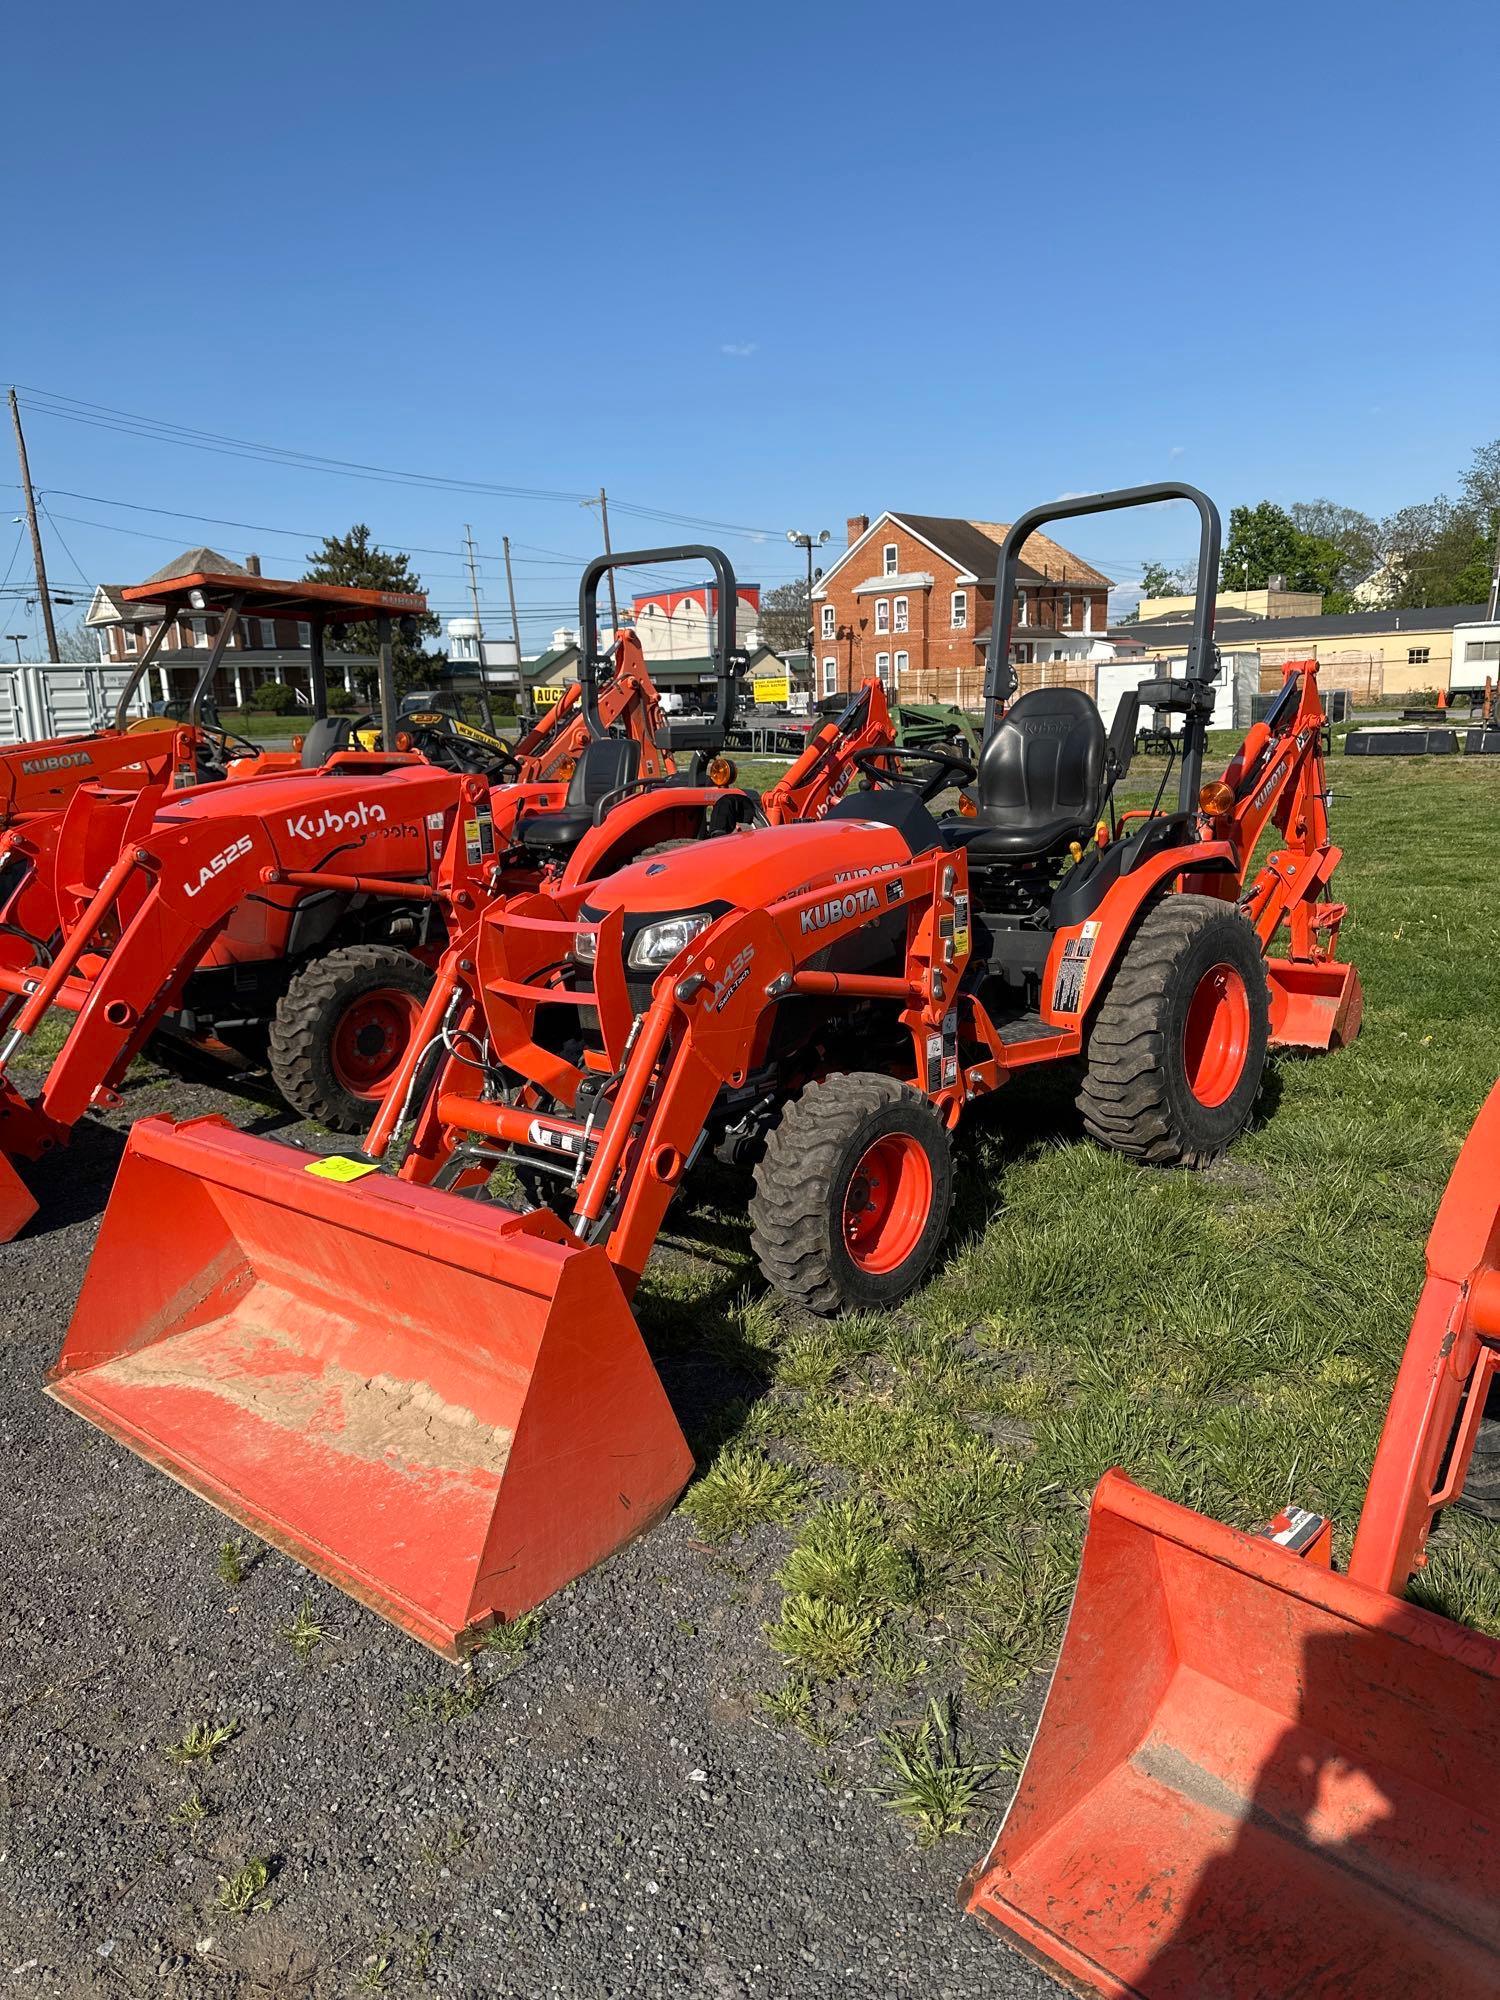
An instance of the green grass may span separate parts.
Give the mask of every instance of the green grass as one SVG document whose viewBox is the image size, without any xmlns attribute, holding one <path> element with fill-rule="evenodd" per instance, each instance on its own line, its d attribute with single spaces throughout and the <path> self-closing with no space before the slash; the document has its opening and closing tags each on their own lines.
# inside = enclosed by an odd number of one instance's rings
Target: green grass
<svg viewBox="0 0 1500 2000">
<path fill-rule="evenodd" d="M 711 1215 L 714 1263 L 657 1259 L 643 1286 L 641 1320 L 666 1361 L 731 1370 L 738 1388 L 686 1504 L 705 1535 L 769 1520 L 785 1535 L 782 1614 L 766 1624 L 767 1643 L 793 1671 L 768 1710 L 806 1734 L 815 1689 L 835 1681 L 851 1701 L 876 1700 L 905 1671 L 984 1706 L 1012 1702 L 1029 1675 L 1049 1670 L 1074 1583 L 1089 1493 L 1103 1470 L 1117 1464 L 1147 1486 L 1233 1523 L 1251 1525 L 1290 1499 L 1333 1515 L 1345 1559 L 1387 1399 L 1423 1278 L 1423 1247 L 1448 1171 L 1496 1072 L 1495 1024 L 1500 1018 L 1500 877 L 1493 864 L 1500 765 L 1345 758 L 1329 762 L 1334 834 L 1346 853 L 1334 890 L 1349 906 L 1340 952 L 1358 966 L 1367 998 L 1363 1032 L 1353 1048 L 1325 1057 L 1274 1055 L 1256 1124 L 1214 1168 L 1200 1174 L 1147 1172 L 1086 1142 L 1061 1071 L 1018 1078 L 961 1136 L 954 1234 L 937 1276 L 899 1311 L 818 1324 L 741 1289 L 752 1274 L 741 1212 Z M 1448 1515 L 1414 1596 L 1500 1635 L 1500 1533 Z M 1125 803 L 1150 797 L 1161 766 L 1142 759 Z"/>
</svg>

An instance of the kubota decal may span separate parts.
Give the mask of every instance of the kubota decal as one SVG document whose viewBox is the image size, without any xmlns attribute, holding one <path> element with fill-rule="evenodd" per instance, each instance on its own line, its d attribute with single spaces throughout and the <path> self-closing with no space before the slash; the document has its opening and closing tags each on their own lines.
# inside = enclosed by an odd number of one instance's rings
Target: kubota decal
<svg viewBox="0 0 1500 2000">
<path fill-rule="evenodd" d="M 70 753 L 59 753 L 49 756 L 21 760 L 20 771 L 26 775 L 35 775 L 65 768 L 92 765 L 91 755 L 83 750 Z"/>
<path fill-rule="evenodd" d="M 382 805 L 366 801 L 359 801 L 345 813 L 326 809 L 315 818 L 307 813 L 286 821 L 287 832 L 296 838 L 309 840 L 322 838 L 332 834 L 362 831 L 367 825 L 383 823 L 388 818 Z"/>
<path fill-rule="evenodd" d="M 813 932 L 873 910 L 877 907 L 878 899 L 873 889 L 867 888 L 839 897 L 834 897 L 801 912 L 800 927 L 804 934 Z"/>
<path fill-rule="evenodd" d="M 194 897 L 238 859 L 250 853 L 253 844 L 249 835 L 240 837 L 219 853 L 200 869 L 197 884 L 183 883 L 185 894 L 190 897 Z"/>
</svg>

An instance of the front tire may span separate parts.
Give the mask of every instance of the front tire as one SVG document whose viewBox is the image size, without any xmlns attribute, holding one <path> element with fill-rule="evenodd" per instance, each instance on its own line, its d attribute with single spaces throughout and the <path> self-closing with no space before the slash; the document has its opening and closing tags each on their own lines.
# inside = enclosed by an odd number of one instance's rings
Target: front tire
<svg viewBox="0 0 1500 2000">
<path fill-rule="evenodd" d="M 813 1082 L 784 1106 L 756 1168 L 750 1212 L 752 1243 L 766 1280 L 789 1301 L 821 1315 L 893 1304 L 915 1289 L 933 1265 L 945 1231 L 952 1199 L 953 1165 L 951 1138 L 940 1116 L 921 1094 L 883 1073 L 848 1073 Z"/>
<path fill-rule="evenodd" d="M 1201 894 L 1171 893 L 1148 912 L 1107 980 L 1087 1041 L 1087 1070 L 1078 1100 L 1087 1130 L 1098 1143 L 1151 1165 L 1201 1166 L 1216 1157 L 1246 1128 L 1261 1086 L 1269 1038 L 1269 990 L 1264 958 L 1252 927 L 1231 905 Z"/>
<path fill-rule="evenodd" d="M 333 1131 L 352 1134 L 365 1132 L 410 1039 L 431 984 L 431 971 L 409 953 L 387 944 L 357 944 L 336 949 L 312 960 L 298 971 L 275 1010 L 270 1032 L 268 1061 L 273 1081 L 289 1105 Z"/>
</svg>

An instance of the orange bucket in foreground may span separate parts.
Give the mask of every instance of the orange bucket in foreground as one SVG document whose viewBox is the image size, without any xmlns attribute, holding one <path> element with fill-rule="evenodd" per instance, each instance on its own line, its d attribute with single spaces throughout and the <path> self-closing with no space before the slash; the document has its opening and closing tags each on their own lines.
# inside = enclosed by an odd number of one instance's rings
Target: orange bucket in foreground
<svg viewBox="0 0 1500 2000">
<path fill-rule="evenodd" d="M 207 1118 L 180 1126 L 158 1117 L 134 1125 L 80 1298 L 48 1387 L 51 1395 L 242 1523 L 448 1656 L 492 1620 L 517 1617 L 651 1525 L 672 1503 L 692 1470 L 692 1458 L 604 1250 L 580 1246 L 550 1214 L 520 1216 L 371 1173 L 344 1183 L 309 1172 L 310 1156 Z"/>
<path fill-rule="evenodd" d="M 1135 2000 L 1492 2000 L 1500 1990 L 1500 1643 L 1154 1496 L 1110 1472 L 1096 1491 L 1076 1597 L 1056 1673 L 1024 1774 L 992 1851 L 965 1884 L 966 1906 L 1078 1993 Z"/>
</svg>

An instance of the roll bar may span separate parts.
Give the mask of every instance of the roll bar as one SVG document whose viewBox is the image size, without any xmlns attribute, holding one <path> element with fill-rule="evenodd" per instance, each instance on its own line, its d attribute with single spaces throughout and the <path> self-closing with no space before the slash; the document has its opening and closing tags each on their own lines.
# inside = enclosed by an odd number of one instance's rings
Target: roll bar
<svg viewBox="0 0 1500 2000">
<path fill-rule="evenodd" d="M 1191 502 L 1199 514 L 1200 534 L 1196 590 L 1184 681 L 1173 684 L 1178 696 L 1172 705 L 1184 713 L 1179 809 L 1186 814 L 1197 807 L 1211 696 L 1207 691 L 1216 673 L 1217 655 L 1213 640 L 1221 535 L 1220 517 L 1212 500 L 1199 489 L 1185 483 L 1161 482 L 1050 501 L 1026 511 L 1011 525 L 1000 548 L 996 574 L 994 614 L 986 663 L 984 729 L 987 742 L 1018 683 L 1010 657 L 1017 566 L 1025 543 L 1036 530 L 1049 522 L 1179 500 Z"/>
<path fill-rule="evenodd" d="M 584 571 L 580 585 L 579 608 L 580 655 L 577 669 L 583 714 L 591 737 L 598 738 L 607 733 L 597 707 L 598 624 L 597 603 L 599 582 L 612 571 L 629 566 L 702 561 L 714 572 L 717 598 L 713 651 L 716 671 L 716 702 L 714 724 L 720 735 L 726 734 L 733 720 L 737 691 L 735 647 L 736 637 L 737 584 L 728 556 L 710 545 L 684 545 L 653 549 L 612 553 L 595 558 Z"/>
</svg>

